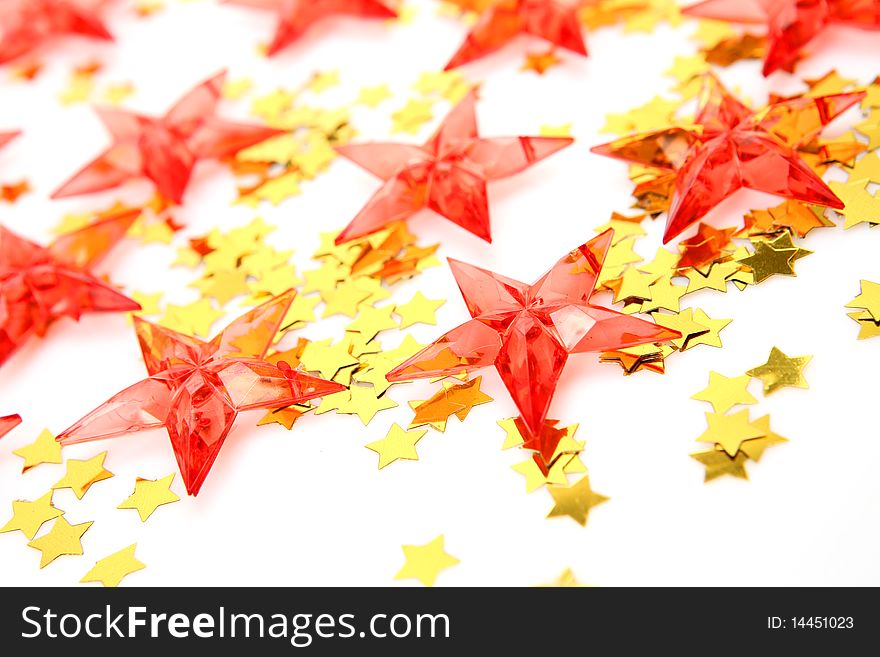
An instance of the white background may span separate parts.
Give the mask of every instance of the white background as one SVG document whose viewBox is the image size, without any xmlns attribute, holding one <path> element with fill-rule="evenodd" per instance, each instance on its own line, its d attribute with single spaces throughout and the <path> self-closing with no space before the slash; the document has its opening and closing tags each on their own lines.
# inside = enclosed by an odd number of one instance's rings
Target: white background
<svg viewBox="0 0 880 657">
<path fill-rule="evenodd" d="M 714 317 L 735 319 L 722 333 L 724 349 L 700 347 L 669 359 L 666 377 L 643 373 L 629 377 L 590 354 L 571 359 L 550 414 L 567 424 L 578 422 L 594 489 L 612 498 L 592 513 L 585 529 L 566 518 L 546 520 L 553 501 L 544 490 L 526 495 L 522 477 L 510 469 L 525 453 L 499 450 L 504 434 L 494 423 L 516 412 L 494 371 L 486 369 L 484 390 L 497 400 L 474 410 L 463 425 L 453 418 L 445 434 L 430 431 L 418 446 L 420 462 L 398 462 L 378 472 L 376 455 L 362 446 L 413 417 L 405 401 L 426 397 L 427 383 L 391 388 L 399 408 L 383 412 L 365 429 L 354 415 L 307 416 L 289 433 L 280 427 L 252 427 L 260 415 L 242 415 L 199 496 L 162 508 L 143 526 L 134 512 L 114 509 L 132 491 L 135 476 L 155 478 L 177 471 L 165 431 L 64 449 L 67 458 L 87 458 L 109 448 L 106 465 L 117 477 L 96 485 L 80 503 L 69 490 L 55 492 L 55 502 L 70 522 L 96 521 L 84 538 L 85 557 L 63 557 L 40 572 L 38 554 L 20 533 L 0 535 L 0 582 L 11 585 L 75 584 L 96 560 L 134 542 L 146 569 L 125 580 L 130 585 L 390 585 L 403 562 L 401 544 L 421 544 L 445 533 L 447 550 L 462 562 L 439 577 L 443 585 L 530 585 L 551 579 L 570 566 L 582 581 L 599 585 L 880 585 L 877 389 L 880 341 L 856 341 L 857 328 L 843 306 L 859 292 L 859 278 L 880 280 L 879 236 L 864 226 L 815 231 L 803 245 L 817 252 L 797 263 L 798 278 L 775 278 L 742 293 L 704 291 L 684 299 Z M 150 187 L 131 184 L 124 191 L 52 203 L 47 195 L 107 143 L 107 136 L 88 106 L 63 107 L 56 100 L 72 65 L 96 56 L 106 63 L 102 81 L 134 81 L 138 91 L 126 107 L 160 114 L 186 90 L 225 66 L 233 77 L 252 76 L 260 92 L 299 86 L 315 70 L 340 69 L 343 83 L 319 99 L 331 106 L 353 100 L 360 87 L 388 81 L 399 94 L 379 111 L 360 109 L 353 118 L 362 139 L 389 137 L 389 111 L 401 107 L 419 73 L 440 69 L 466 32 L 462 24 L 435 15 L 436 4 L 420 0 L 415 23 L 393 27 L 345 20 L 327 22 L 271 61 L 254 53 L 275 27 L 272 15 L 204 2 L 177 4 L 146 20 L 136 19 L 123 2 L 108 14 L 116 45 L 69 41 L 52 50 L 46 70 L 34 84 L 0 82 L 0 127 L 27 133 L 0 153 L 0 180 L 28 177 L 36 192 L 0 209 L 0 222 L 42 243 L 64 213 L 105 207 L 113 198 L 144 199 Z M 541 124 L 573 123 L 576 144 L 516 178 L 494 184 L 490 190 L 494 243 L 490 246 L 436 216 L 422 215 L 411 224 L 423 243 L 442 242 L 441 252 L 529 282 L 631 201 L 625 166 L 589 153 L 589 147 L 612 137 L 598 134 L 608 112 L 622 112 L 666 91 L 672 81 L 662 75 L 677 54 L 691 54 L 693 22 L 645 35 L 608 28 L 586 35 L 591 54 L 585 61 L 569 55 L 543 77 L 519 71 L 525 50 L 545 47 L 526 38 L 465 71 L 473 80 L 485 80 L 478 111 L 484 135 L 536 134 Z M 26 422 L 0 442 L 0 522 L 8 518 L 12 498 L 35 499 L 64 474 L 63 466 L 44 465 L 20 476 L 21 461 L 11 451 L 31 442 L 44 426 L 57 433 L 106 398 L 145 375 L 133 333 L 122 316 L 90 316 L 80 323 L 62 322 L 43 341 L 33 340 L 0 372 L 0 414 L 20 412 Z M 376 189 L 377 181 L 347 162 L 337 161 L 329 172 L 277 208 L 232 207 L 236 181 L 218 164 L 200 164 L 177 218 L 188 226 L 179 239 L 246 223 L 258 215 L 279 227 L 270 239 L 278 248 L 295 248 L 301 270 L 318 244 L 318 230 L 340 229 Z M 689 398 L 707 384 L 709 369 L 733 376 L 763 362 L 773 344 L 790 355 L 812 354 L 808 390 L 785 389 L 764 400 L 755 381 L 753 416 L 771 413 L 774 430 L 791 440 L 749 465 L 750 482 L 726 478 L 704 485 L 702 467 L 687 455 L 699 449 L 708 405 Z M 166 300 L 181 303 L 196 299 L 188 270 L 169 270 L 174 248 L 125 242 L 101 268 L 129 290 L 166 291 Z M 876 34 L 836 28 L 817 42 L 816 53 L 798 72 L 816 78 L 833 66 L 865 83 L 873 79 L 880 46 Z M 404 303 L 417 290 L 449 302 L 438 312 L 438 327 L 418 325 L 411 332 L 424 343 L 467 318 L 463 304 L 445 265 L 401 286 L 393 299 Z M 769 91 L 796 91 L 802 86 L 784 73 L 763 81 L 756 61 L 721 71 L 724 80 L 760 103 Z M 745 209 L 776 204 L 773 198 L 743 192 L 709 216 L 714 225 L 734 225 Z M 301 332 L 309 338 L 341 337 L 341 324 L 324 322 Z M 660 243 L 660 220 L 637 248 L 649 260 Z M 246 116 L 246 104 L 224 103 L 225 116 Z M 400 339 L 394 332 L 382 341 L 390 348 Z"/>
</svg>

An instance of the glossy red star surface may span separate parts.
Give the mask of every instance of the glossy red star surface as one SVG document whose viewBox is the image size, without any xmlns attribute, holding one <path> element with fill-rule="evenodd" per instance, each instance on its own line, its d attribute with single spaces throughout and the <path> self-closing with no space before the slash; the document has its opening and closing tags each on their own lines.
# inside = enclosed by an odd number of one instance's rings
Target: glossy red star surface
<svg viewBox="0 0 880 657">
<path fill-rule="evenodd" d="M 428 142 L 422 146 L 398 143 L 379 143 L 351 144 L 337 148 L 339 153 L 385 181 L 381 187 L 337 238 L 337 244 L 375 232 L 394 222 L 407 219 L 420 210 L 428 208 L 487 241 L 491 241 L 487 182 L 513 175 L 571 144 L 573 139 L 566 137 L 509 137 L 481 138 L 478 134 L 475 110 L 476 94 L 472 90 L 449 114 Z"/>
<path fill-rule="evenodd" d="M 65 35 L 75 35 L 105 40 L 112 40 L 112 36 L 100 19 L 99 15 L 102 5 L 106 4 L 105 0 L 1 0 L 0 5 L 0 65 L 31 52 L 39 46 L 55 37 Z"/>
<path fill-rule="evenodd" d="M 540 436 L 558 380 L 570 354 L 613 350 L 680 337 L 678 333 L 644 320 L 590 304 L 590 299 L 613 237 L 613 230 L 608 230 L 564 256 L 545 274 L 531 285 L 458 261 L 450 260 L 450 266 L 473 319 L 448 332 L 387 374 L 389 382 L 452 375 L 494 365 L 532 435 Z"/>
<path fill-rule="evenodd" d="M 119 312 L 139 310 L 140 306 L 91 273 L 90 269 L 120 240 L 139 215 L 139 210 L 125 210 L 76 231 L 61 236 L 46 248 L 27 240 L 0 226 L 0 366 L 32 335 L 43 336 L 54 321 L 62 317 L 78 320 L 84 313 L 101 312 Z"/>
<path fill-rule="evenodd" d="M 685 8 L 682 13 L 695 17 L 742 23 L 767 24 L 767 45 L 762 73 L 766 76 L 777 70 L 793 71 L 802 49 L 830 24 L 835 23 L 870 29 L 880 29 L 880 1 L 874 0 L 707 0 Z"/>
<path fill-rule="evenodd" d="M 675 186 L 664 235 L 664 242 L 670 241 L 739 189 L 746 188 L 840 210 L 844 204 L 799 155 L 796 149 L 814 140 L 829 122 L 862 99 L 865 92 L 849 93 L 815 97 L 799 97 L 776 102 L 757 112 L 750 109 L 731 95 L 712 74 L 706 74 L 695 121 L 698 128 L 673 128 L 627 137 L 592 148 L 593 152 L 635 163 L 676 172 Z"/>
<path fill-rule="evenodd" d="M 278 14 L 278 25 L 272 40 L 267 49 L 267 55 L 272 56 L 299 39 L 313 24 L 329 16 L 343 15 L 371 19 L 388 19 L 397 17 L 397 13 L 390 2 L 379 0 L 226 0 L 227 4 L 232 4 L 270 10 Z"/>
<path fill-rule="evenodd" d="M 17 414 L 0 417 L 0 438 L 4 437 L 8 433 L 22 422 L 21 417 Z"/>
<path fill-rule="evenodd" d="M 235 320 L 209 343 L 135 317 L 135 328 L 149 377 L 115 395 L 58 436 L 58 442 L 65 445 L 125 435 L 162 426 L 166 427 L 188 494 L 198 493 L 239 413 L 247 410 L 285 407 L 345 389 L 342 385 L 310 376 L 290 368 L 286 363 L 273 364 L 264 359 L 296 293 L 291 291 L 272 299 Z"/>
<path fill-rule="evenodd" d="M 0 132 L 0 149 L 6 145 L 11 141 L 21 134 L 20 131 L 7 131 L 3 132 Z"/>
<path fill-rule="evenodd" d="M 285 132 L 269 127 L 228 121 L 215 116 L 226 74 L 221 72 L 190 91 L 162 117 L 155 118 L 113 108 L 102 108 L 95 110 L 114 140 L 112 145 L 59 188 L 51 197 L 60 198 L 112 189 L 131 179 L 147 178 L 152 181 L 163 198 L 180 204 L 195 164 L 200 159 L 229 157 L 243 149 Z"/>
<path fill-rule="evenodd" d="M 466 37 L 464 42 L 446 65 L 446 70 L 452 69 L 483 57 L 499 49 L 521 34 L 528 34 L 542 38 L 555 45 L 584 56 L 587 52 L 577 11 L 586 4 L 586 0 L 496 0 L 479 18 Z"/>
</svg>

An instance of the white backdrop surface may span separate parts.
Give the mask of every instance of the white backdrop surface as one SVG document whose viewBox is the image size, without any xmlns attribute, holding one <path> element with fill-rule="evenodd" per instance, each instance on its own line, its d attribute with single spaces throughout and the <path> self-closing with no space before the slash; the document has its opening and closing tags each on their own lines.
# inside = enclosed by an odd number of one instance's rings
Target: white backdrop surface
<svg viewBox="0 0 880 657">
<path fill-rule="evenodd" d="M 704 291 L 684 298 L 714 318 L 734 318 L 722 335 L 724 349 L 698 348 L 670 359 L 665 377 L 644 373 L 629 377 L 590 354 L 570 360 L 550 415 L 579 425 L 593 488 L 612 499 L 592 512 L 586 529 L 567 519 L 545 519 L 553 503 L 544 490 L 526 495 L 522 477 L 511 469 L 525 454 L 499 451 L 504 434 L 495 422 L 516 413 L 494 370 L 485 370 L 483 388 L 496 402 L 476 408 L 463 424 L 452 419 L 445 434 L 430 432 L 418 445 L 420 459 L 376 471 L 376 455 L 362 446 L 412 418 L 407 404 L 427 383 L 390 389 L 400 407 L 382 413 L 365 429 L 355 415 L 306 416 L 289 432 L 280 427 L 253 427 L 259 415 L 242 415 L 199 496 L 160 509 L 145 525 L 134 512 L 115 509 L 132 491 L 135 476 L 158 478 L 178 470 L 164 430 L 64 449 L 67 458 L 87 458 L 109 448 L 107 467 L 116 474 L 78 502 L 69 489 L 54 493 L 69 522 L 96 521 L 83 540 L 85 557 L 63 557 L 43 570 L 21 533 L 0 535 L 0 583 L 8 585 L 74 585 L 97 560 L 132 543 L 147 568 L 127 578 L 129 585 L 410 585 L 392 579 L 403 563 L 402 544 L 422 544 L 443 533 L 447 551 L 462 561 L 439 578 L 440 585 L 529 585 L 552 579 L 569 566 L 582 581 L 598 585 L 880 585 L 880 433 L 876 403 L 880 341 L 856 341 L 857 328 L 843 306 L 859 292 L 859 278 L 880 280 L 880 235 L 864 226 L 816 231 L 803 243 L 816 253 L 798 262 L 796 278 L 777 277 L 742 293 Z M 260 91 L 298 86 L 316 70 L 340 70 L 342 84 L 326 92 L 328 100 L 354 98 L 361 87 L 385 82 L 402 92 L 423 72 L 440 69 L 466 31 L 460 23 L 436 16 L 432 0 L 411 1 L 418 11 L 412 24 L 393 26 L 344 20 L 327 22 L 271 61 L 255 55 L 255 45 L 274 29 L 272 15 L 204 2 L 175 3 L 148 19 L 137 19 L 122 3 L 108 14 L 116 45 L 64 42 L 47 57 L 47 68 L 34 84 L 11 83 L 0 75 L 0 128 L 26 131 L 0 154 L 0 180 L 28 177 L 36 191 L 0 209 L 1 223 L 42 243 L 63 214 L 106 206 L 113 198 L 143 198 L 147 186 L 60 202 L 47 199 L 52 190 L 106 145 L 107 136 L 88 105 L 62 106 L 56 99 L 72 64 L 96 55 L 105 62 L 104 79 L 133 81 L 138 91 L 125 106 L 148 113 L 161 113 L 185 91 L 223 67 L 234 77 L 251 76 Z M 572 56 L 543 76 L 519 72 L 524 50 L 544 48 L 526 38 L 464 71 L 469 78 L 484 81 L 477 113 L 486 135 L 537 134 L 540 125 L 572 123 L 576 144 L 521 175 L 490 187 L 494 242 L 490 246 L 436 216 L 422 215 L 411 224 L 423 243 L 441 242 L 440 257 L 454 257 L 529 281 L 631 202 L 625 166 L 589 153 L 589 147 L 612 137 L 599 134 L 607 112 L 622 112 L 666 91 L 673 80 L 663 76 L 676 55 L 693 53 L 693 22 L 643 35 L 608 27 L 586 35 L 591 54 L 585 61 Z M 123 316 L 89 316 L 80 323 L 62 322 L 42 341 L 34 340 L 0 371 L 0 414 L 21 412 L 26 422 L 0 442 L 0 521 L 5 522 L 13 499 L 35 499 L 63 475 L 63 466 L 43 465 L 24 475 L 12 451 L 32 441 L 43 427 L 57 432 L 145 373 L 133 333 Z M 270 240 L 280 248 L 294 248 L 300 269 L 308 267 L 321 230 L 338 230 L 376 189 L 376 181 L 348 162 L 336 161 L 330 170 L 278 207 L 232 207 L 236 180 L 219 165 L 200 164 L 177 219 L 187 225 L 178 240 L 262 218 L 279 227 Z M 689 398 L 706 385 L 710 369 L 733 377 L 764 361 L 774 344 L 790 355 L 811 354 L 807 390 L 785 389 L 765 399 L 753 381 L 759 414 L 771 413 L 774 430 L 791 440 L 749 467 L 750 482 L 727 478 L 703 484 L 703 467 L 691 459 L 708 405 Z M 125 242 L 100 269 L 129 290 L 166 291 L 166 300 L 181 303 L 196 299 L 187 270 L 170 269 L 174 248 Z M 798 74 L 817 78 L 833 67 L 866 83 L 875 77 L 880 44 L 875 34 L 835 28 L 822 38 Z M 414 337 L 425 343 L 467 318 L 449 270 L 443 265 L 400 287 L 393 299 L 403 303 L 417 290 L 449 301 L 438 313 L 438 326 L 413 326 Z M 771 91 L 797 91 L 802 85 L 784 73 L 764 81 L 757 62 L 745 62 L 719 74 L 757 103 Z M 773 198 L 744 192 L 709 215 L 715 225 L 729 225 L 748 208 L 775 205 Z M 359 139 L 389 137 L 388 112 L 357 111 Z M 323 322 L 301 332 L 310 339 L 341 335 L 340 324 Z M 637 248 L 648 259 L 660 244 L 660 221 Z M 247 105 L 228 102 L 220 112 L 245 117 Z M 178 475 L 173 490 L 184 495 Z"/>
</svg>

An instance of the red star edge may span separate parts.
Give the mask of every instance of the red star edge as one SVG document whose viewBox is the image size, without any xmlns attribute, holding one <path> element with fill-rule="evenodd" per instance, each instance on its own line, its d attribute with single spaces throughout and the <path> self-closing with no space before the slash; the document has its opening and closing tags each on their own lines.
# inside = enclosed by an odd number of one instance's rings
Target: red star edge
<svg viewBox="0 0 880 657">
<path fill-rule="evenodd" d="M 491 243 L 490 222 L 486 182 L 512 176 L 573 143 L 573 139 L 566 137 L 511 137 L 479 138 L 475 110 L 476 93 L 472 90 L 449 114 L 428 142 L 422 146 L 398 143 L 379 143 L 351 144 L 336 148 L 339 153 L 385 181 L 383 185 L 335 240 L 339 244 L 375 232 L 394 222 L 407 219 L 420 210 L 427 207 L 481 238 Z"/>
<path fill-rule="evenodd" d="M 135 317 L 135 328 L 149 377 L 115 395 L 58 436 L 58 441 L 64 445 L 114 437 L 165 425 L 188 493 L 197 495 L 239 413 L 248 410 L 285 407 L 346 389 L 340 384 L 313 377 L 292 369 L 284 361 L 274 365 L 264 359 L 296 294 L 292 290 L 268 301 L 235 320 L 210 342 L 205 342 Z"/>
<path fill-rule="evenodd" d="M 763 75 L 767 76 L 779 69 L 792 72 L 802 49 L 830 24 L 835 23 L 867 29 L 880 29 L 880 2 L 873 0 L 707 0 L 683 9 L 684 14 L 695 17 L 742 23 L 766 23 L 768 44 L 764 60 Z"/>
<path fill-rule="evenodd" d="M 588 54 L 581 31 L 582 27 L 578 17 L 578 11 L 585 4 L 584 0 L 499 0 L 483 13 L 466 37 L 463 43 L 444 68 L 449 70 L 481 58 L 501 48 L 520 34 L 528 34 L 542 38 L 553 44 L 583 56 Z"/>
<path fill-rule="evenodd" d="M 299 39 L 313 24 L 329 16 L 344 15 L 370 19 L 388 19 L 397 17 L 397 12 L 382 0 L 225 0 L 229 4 L 245 6 L 274 11 L 278 14 L 279 20 L 274 37 L 267 50 L 267 55 L 272 56 Z"/>
<path fill-rule="evenodd" d="M 7 131 L 5 132 L 0 132 L 0 148 L 2 148 L 22 133 L 19 131 Z"/>
<path fill-rule="evenodd" d="M 677 338 L 679 333 L 635 317 L 590 304 L 596 281 L 612 241 L 613 231 L 609 229 L 566 255 L 532 285 L 526 284 L 456 260 L 450 260 L 450 266 L 473 319 L 448 332 L 388 373 L 387 380 L 394 382 L 414 379 L 448 376 L 494 365 L 519 410 L 525 424 L 532 436 L 540 436 L 558 380 L 570 354 L 613 350 Z"/>
<path fill-rule="evenodd" d="M 16 427 L 21 424 L 22 420 L 19 414 L 17 414 L 0 417 L 0 438 L 3 437 Z"/>
<path fill-rule="evenodd" d="M 98 39 L 112 41 L 113 37 L 99 18 L 99 11 L 105 0 L 3 0 L 0 4 L 0 65 L 33 51 L 39 46 L 57 36 L 68 35 L 76 35 Z"/>
<path fill-rule="evenodd" d="M 60 237 L 47 247 L 37 245 L 0 226 L 0 365 L 4 364 L 21 345 L 34 334 L 43 337 L 51 324 L 61 317 L 69 317 L 77 321 L 86 312 L 120 312 L 141 310 L 139 304 L 123 295 L 91 273 L 90 269 L 120 240 L 139 215 L 139 210 L 127 210 Z"/>
<path fill-rule="evenodd" d="M 128 180 L 146 177 L 154 183 L 162 197 L 180 204 L 196 161 L 205 158 L 217 159 L 231 156 L 243 149 L 285 132 L 268 127 L 227 121 L 215 116 L 226 74 L 225 70 L 197 86 L 187 94 L 160 119 L 117 109 L 101 108 L 95 110 L 115 141 L 110 147 L 65 183 L 51 196 L 55 199 L 116 188 Z"/>
<path fill-rule="evenodd" d="M 757 112 L 751 110 L 730 94 L 713 74 L 706 74 L 695 121 L 699 129 L 672 128 L 627 137 L 592 148 L 592 152 L 648 166 L 677 172 L 673 197 L 668 214 L 663 243 L 670 241 L 700 219 L 719 203 L 741 188 L 747 188 L 782 197 L 837 209 L 843 209 L 843 203 L 822 180 L 800 157 L 796 149 L 816 138 L 825 126 L 864 97 L 864 92 L 796 98 L 776 102 Z"/>
</svg>

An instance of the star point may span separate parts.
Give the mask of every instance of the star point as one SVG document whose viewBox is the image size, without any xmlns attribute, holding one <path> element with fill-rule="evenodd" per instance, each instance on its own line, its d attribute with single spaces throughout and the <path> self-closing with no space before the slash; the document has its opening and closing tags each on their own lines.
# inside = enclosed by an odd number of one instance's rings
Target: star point
<svg viewBox="0 0 880 657">
<path fill-rule="evenodd" d="M 125 548 L 98 561 L 95 565 L 80 581 L 81 583 L 98 582 L 107 587 L 117 587 L 125 577 L 146 567 L 143 563 L 135 558 L 136 543 Z"/>
</svg>

